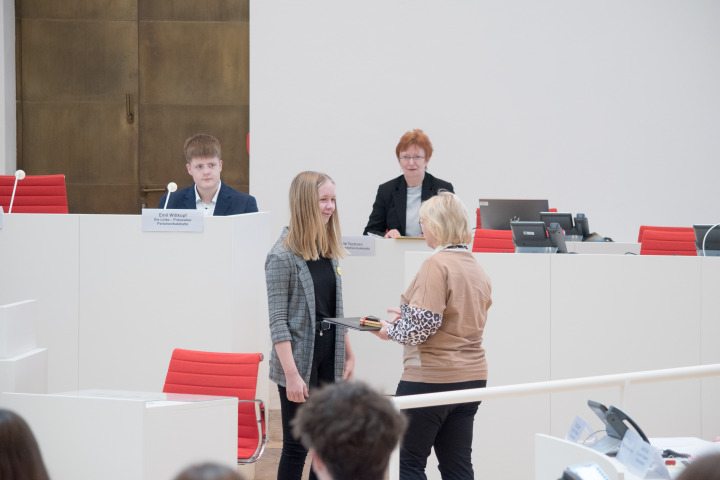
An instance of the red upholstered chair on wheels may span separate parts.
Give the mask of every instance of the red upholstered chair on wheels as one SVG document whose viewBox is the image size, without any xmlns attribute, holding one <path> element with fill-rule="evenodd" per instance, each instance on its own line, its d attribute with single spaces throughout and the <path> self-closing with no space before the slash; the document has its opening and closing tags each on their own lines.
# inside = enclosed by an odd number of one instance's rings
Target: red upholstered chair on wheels
<svg viewBox="0 0 720 480">
<path fill-rule="evenodd" d="M 694 231 L 692 227 L 665 227 L 641 226 L 639 234 L 638 241 L 641 245 L 640 255 L 670 255 L 697 256 Z"/>
<path fill-rule="evenodd" d="M 68 206 L 65 179 L 64 175 L 27 175 L 23 180 L 18 180 L 12 207 L 12 213 L 68 213 Z M 8 213 L 16 178 L 14 175 L 1 175 L 0 180 L 0 205 L 5 213 Z"/>
<path fill-rule="evenodd" d="M 238 409 L 238 464 L 257 462 L 263 452 L 267 441 L 266 436 L 264 402 L 255 398 L 259 363 L 263 358 L 262 353 L 222 353 L 175 349 L 172 355 L 163 391 L 167 393 L 194 394 L 233 397 L 239 398 Z"/>
</svg>

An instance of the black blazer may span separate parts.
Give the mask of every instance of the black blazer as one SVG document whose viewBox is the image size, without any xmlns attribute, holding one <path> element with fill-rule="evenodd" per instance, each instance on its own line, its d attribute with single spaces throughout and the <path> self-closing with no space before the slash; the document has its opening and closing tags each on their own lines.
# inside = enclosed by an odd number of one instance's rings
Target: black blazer
<svg viewBox="0 0 720 480">
<path fill-rule="evenodd" d="M 215 207 L 213 216 L 225 216 L 239 214 L 258 212 L 256 199 L 252 196 L 236 190 L 221 182 L 220 190 Z M 171 194 L 167 207 L 169 209 L 196 209 L 195 186 L 194 184 L 186 188 L 178 191 Z M 167 194 L 166 193 L 161 199 L 158 208 L 164 209 Z"/>
<path fill-rule="evenodd" d="M 383 236 L 388 230 L 397 229 L 404 237 L 406 226 L 407 188 L 406 178 L 402 175 L 379 186 L 373 208 L 363 235 L 371 233 Z M 437 178 L 426 172 L 422 184 L 421 201 L 424 201 L 436 195 L 442 189 L 454 193 L 452 184 Z"/>
</svg>

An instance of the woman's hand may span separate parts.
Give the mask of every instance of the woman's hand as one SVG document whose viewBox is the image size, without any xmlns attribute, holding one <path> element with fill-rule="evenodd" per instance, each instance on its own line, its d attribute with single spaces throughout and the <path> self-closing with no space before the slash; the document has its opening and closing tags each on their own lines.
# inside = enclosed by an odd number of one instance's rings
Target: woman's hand
<svg viewBox="0 0 720 480">
<path fill-rule="evenodd" d="M 389 230 L 385 235 L 385 238 L 394 238 L 399 237 L 401 236 L 400 232 L 396 229 L 391 229 L 393 230 Z"/>
<path fill-rule="evenodd" d="M 386 311 L 389 313 L 392 313 L 396 315 L 392 319 L 387 322 L 389 323 L 394 323 L 399 319 L 401 318 L 401 310 L 398 308 L 390 308 Z"/>
<path fill-rule="evenodd" d="M 346 381 L 352 381 L 354 377 L 355 359 L 354 352 L 350 343 L 349 337 L 349 333 L 346 332 L 344 340 L 345 342 L 345 364 L 344 368 L 343 377 Z"/>
<path fill-rule="evenodd" d="M 307 386 L 299 374 L 289 377 L 286 376 L 286 392 L 288 400 L 297 403 L 304 403 L 309 396 Z"/>
<path fill-rule="evenodd" d="M 389 324 L 386 320 L 380 319 L 381 326 L 382 326 L 380 330 L 371 332 L 374 334 L 379 338 L 383 340 L 389 340 L 388 334 L 387 333 L 387 329 L 389 325 Z M 394 319 L 393 322 L 395 321 Z"/>
<path fill-rule="evenodd" d="M 354 356 L 346 356 L 343 377 L 346 381 L 352 381 L 354 377 L 355 360 Z"/>
</svg>

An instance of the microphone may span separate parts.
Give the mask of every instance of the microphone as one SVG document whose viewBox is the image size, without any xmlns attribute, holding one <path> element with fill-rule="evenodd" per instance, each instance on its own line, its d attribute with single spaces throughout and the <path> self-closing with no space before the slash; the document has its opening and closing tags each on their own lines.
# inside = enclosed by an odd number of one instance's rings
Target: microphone
<svg viewBox="0 0 720 480">
<path fill-rule="evenodd" d="M 576 230 L 580 231 L 584 239 L 588 237 L 590 233 L 589 230 L 589 226 L 587 217 L 582 213 L 578 213 L 575 219 L 575 224 Z"/>
<path fill-rule="evenodd" d="M 15 173 L 15 180 L 8 212 L 9 213 L 11 213 L 18 181 L 24 179 L 26 175 L 24 171 L 22 170 L 17 170 Z"/>
<path fill-rule="evenodd" d="M 557 247 L 557 253 L 567 253 L 567 249 L 562 229 L 559 223 L 553 222 L 547 227 L 548 234 L 554 246 Z"/>
<path fill-rule="evenodd" d="M 170 182 L 167 186 L 168 193 L 166 197 L 166 201 L 163 209 L 166 209 L 168 204 L 169 198 L 172 192 L 175 192 L 177 189 L 177 184 L 174 182 Z"/>
</svg>

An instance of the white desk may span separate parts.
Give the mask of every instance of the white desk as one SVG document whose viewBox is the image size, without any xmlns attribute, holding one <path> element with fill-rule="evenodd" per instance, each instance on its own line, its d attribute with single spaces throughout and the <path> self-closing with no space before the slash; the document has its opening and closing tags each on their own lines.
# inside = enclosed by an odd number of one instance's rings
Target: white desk
<svg viewBox="0 0 720 480">
<path fill-rule="evenodd" d="M 619 255 L 632 254 L 639 255 L 641 246 L 640 243 L 606 242 L 566 242 L 568 252 L 574 252 L 579 254 L 610 255 Z"/>
<path fill-rule="evenodd" d="M 126 480 L 131 479 L 146 480 L 171 479 L 183 468 L 193 463 L 213 461 L 235 468 L 237 457 L 237 399 L 232 398 L 117 391 L 88 390 L 47 395 L 8 393 L 0 394 L 0 405 L 15 411 L 28 422 L 39 444 L 50 477 L 56 480 Z"/>
</svg>

